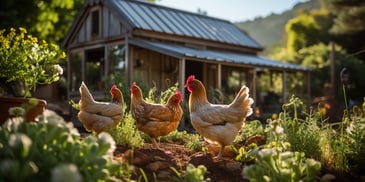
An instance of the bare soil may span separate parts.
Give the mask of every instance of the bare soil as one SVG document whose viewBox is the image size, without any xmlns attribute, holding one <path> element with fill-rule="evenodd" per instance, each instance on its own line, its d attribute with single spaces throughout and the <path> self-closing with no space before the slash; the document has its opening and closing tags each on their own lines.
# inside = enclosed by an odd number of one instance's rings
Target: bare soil
<svg viewBox="0 0 365 182">
<path fill-rule="evenodd" d="M 229 147 L 226 147 L 223 154 L 223 158 L 220 160 L 215 159 L 219 151 L 220 147 L 219 145 L 211 144 L 205 145 L 209 150 L 205 152 L 199 152 L 189 149 L 180 144 L 170 143 L 159 143 L 159 148 L 154 148 L 151 143 L 146 143 L 140 148 L 131 149 L 126 147 L 118 146 L 114 154 L 116 160 L 121 161 L 127 161 L 134 166 L 134 169 L 132 179 L 138 181 L 144 181 L 142 172 L 144 172 L 149 182 L 165 182 L 176 181 L 177 175 L 172 168 L 183 174 L 185 172 L 186 168 L 189 163 L 195 166 L 204 165 L 207 169 L 205 176 L 205 178 L 209 178 L 211 182 L 248 182 L 249 180 L 245 179 L 242 174 L 242 170 L 245 165 L 249 165 L 234 160 L 236 155 Z M 330 181 L 335 182 L 354 182 L 356 181 L 365 182 L 365 177 L 354 174 L 347 173 L 345 174 L 334 171 L 323 169 L 320 176 L 325 176 L 326 174 L 330 174 L 335 178 Z"/>
<path fill-rule="evenodd" d="M 177 175 L 172 168 L 173 168 L 180 172 L 184 172 L 189 163 L 195 166 L 204 165 L 207 169 L 206 178 L 210 178 L 211 181 L 218 182 L 230 181 L 231 182 L 246 181 L 241 174 L 242 172 L 243 164 L 234 160 L 235 154 L 227 146 L 225 149 L 222 160 L 218 160 L 214 158 L 217 155 L 220 148 L 218 145 L 208 145 L 208 152 L 197 152 L 187 148 L 182 145 L 170 143 L 159 143 L 159 149 L 155 148 L 149 143 L 145 143 L 141 148 L 137 148 L 133 150 L 120 146 L 118 146 L 115 152 L 115 159 L 127 161 L 135 167 L 132 179 L 143 182 L 141 170 L 145 173 L 149 181 L 156 181 L 160 182 L 169 181 L 174 181 Z"/>
</svg>

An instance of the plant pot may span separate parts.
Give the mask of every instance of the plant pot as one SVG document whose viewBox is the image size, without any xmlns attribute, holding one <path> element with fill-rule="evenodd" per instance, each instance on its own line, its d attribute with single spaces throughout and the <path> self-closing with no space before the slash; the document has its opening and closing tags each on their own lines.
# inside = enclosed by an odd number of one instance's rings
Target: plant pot
<svg viewBox="0 0 365 182">
<path fill-rule="evenodd" d="M 20 107 L 23 105 L 24 105 L 28 104 L 30 99 L 26 98 L 8 97 L 0 97 L 0 125 L 2 125 L 10 116 L 9 112 L 9 108 L 14 107 Z M 36 99 L 38 100 L 38 104 L 35 106 L 29 109 L 26 114 L 26 121 L 28 122 L 35 121 L 35 118 L 39 115 L 43 113 L 45 109 L 45 107 L 47 103 L 46 101 L 41 99 Z"/>
</svg>

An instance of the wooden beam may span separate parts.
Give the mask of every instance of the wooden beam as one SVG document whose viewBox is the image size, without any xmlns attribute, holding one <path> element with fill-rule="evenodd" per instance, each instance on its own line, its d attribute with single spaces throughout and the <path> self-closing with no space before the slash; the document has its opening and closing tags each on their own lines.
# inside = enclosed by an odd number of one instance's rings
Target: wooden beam
<svg viewBox="0 0 365 182">
<path fill-rule="evenodd" d="M 245 46 L 233 45 L 234 44 L 225 43 L 209 40 L 200 39 L 192 37 L 175 35 L 158 32 L 151 31 L 138 29 L 136 29 L 132 32 L 135 38 L 136 37 L 140 37 L 144 39 L 150 39 L 154 40 L 158 39 L 163 41 L 160 42 L 172 42 L 176 43 L 183 44 L 187 43 L 192 45 L 193 44 L 200 47 L 200 46 L 207 47 L 207 45 L 211 48 L 215 48 L 240 52 L 255 54 L 258 52 L 263 50 L 264 49 Z"/>
</svg>

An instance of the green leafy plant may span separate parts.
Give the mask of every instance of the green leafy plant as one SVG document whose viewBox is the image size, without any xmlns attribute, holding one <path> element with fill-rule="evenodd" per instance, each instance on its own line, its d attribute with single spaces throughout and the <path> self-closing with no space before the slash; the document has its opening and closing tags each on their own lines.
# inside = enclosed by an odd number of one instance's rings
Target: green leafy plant
<svg viewBox="0 0 365 182">
<path fill-rule="evenodd" d="M 247 163 L 250 162 L 254 161 L 255 158 L 254 153 L 256 153 L 259 149 L 256 143 L 253 143 L 246 147 L 247 146 L 244 146 L 240 147 L 237 152 L 238 153 L 235 158 L 236 161 L 243 162 Z"/>
<path fill-rule="evenodd" d="M 258 152 L 256 156 L 256 162 L 243 168 L 243 176 L 253 182 L 271 181 L 272 182 L 286 182 L 307 181 L 309 182 L 318 180 L 317 176 L 320 172 L 321 166 L 320 162 L 312 159 L 305 158 L 305 154 L 302 152 L 295 152 L 287 151 L 283 152 L 281 148 L 271 148 L 267 149 L 263 149 Z"/>
<path fill-rule="evenodd" d="M 207 169 L 204 165 L 200 165 L 196 167 L 194 165 L 190 164 L 188 164 L 188 165 L 186 168 L 185 174 L 183 174 L 179 172 L 174 168 L 171 168 L 175 173 L 177 175 L 177 179 L 176 177 L 174 178 L 173 179 L 178 182 L 207 182 L 211 180 L 209 178 L 205 178 L 204 176 L 207 171 Z"/>
<path fill-rule="evenodd" d="M 351 172 L 359 174 L 363 174 L 365 163 L 365 146 L 365 110 L 364 101 L 363 105 L 363 109 L 357 106 L 353 107 L 348 114 L 348 117 L 344 117 L 342 122 L 330 124 L 326 125 L 326 133 L 322 146 L 325 146 L 323 154 L 324 162 L 328 167 L 339 172 Z"/>
<path fill-rule="evenodd" d="M 201 136 L 197 134 L 188 133 L 187 131 L 180 131 L 176 130 L 172 132 L 165 136 L 160 137 L 160 141 L 172 142 L 179 143 L 184 143 L 184 146 L 190 149 L 192 149 L 196 151 L 204 151 L 205 149 L 201 142 L 202 140 Z"/>
<path fill-rule="evenodd" d="M 347 154 L 346 154 L 350 169 L 355 172 L 364 174 L 365 168 L 365 102 L 364 100 L 363 107 L 363 108 L 358 107 L 354 107 L 351 116 L 350 114 L 351 121 L 345 130 L 346 130 L 346 135 L 348 136 L 348 140 L 346 140 L 346 142 L 349 147 Z"/>
<path fill-rule="evenodd" d="M 283 143 L 288 142 L 292 151 L 304 152 L 306 156 L 319 160 L 321 158 L 320 137 L 321 139 L 322 130 L 319 126 L 319 119 L 318 115 L 314 114 L 303 114 L 304 106 L 303 102 L 298 98 L 293 96 L 289 101 L 290 102 L 283 105 L 283 112 L 279 114 L 279 117 L 275 119 L 268 119 L 268 126 L 266 129 L 267 138 L 269 142 Z"/>
<path fill-rule="evenodd" d="M 78 130 L 74 128 L 72 123 L 65 123 L 61 117 L 55 114 L 38 117 L 39 122 L 27 123 L 22 117 L 18 117 L 10 119 L 0 128 L 0 181 L 46 181 L 50 179 L 56 179 L 53 181 L 64 181 L 68 179 L 73 179 L 76 181 L 115 181 L 117 178 L 122 179 L 127 178 L 131 175 L 131 170 L 128 165 L 120 164 L 113 160 L 113 153 L 115 149 L 115 143 L 112 137 L 106 133 L 102 133 L 97 137 L 91 135 L 81 140 Z"/>
<path fill-rule="evenodd" d="M 114 138 L 115 142 L 119 145 L 132 147 L 132 148 L 136 147 L 140 147 L 144 144 L 143 133 L 140 132 L 136 127 L 135 122 L 130 113 L 129 111 L 124 117 L 120 123 L 114 128 L 109 128 L 105 131 L 108 132 Z"/>
<path fill-rule="evenodd" d="M 37 84 L 49 84 L 59 80 L 60 75 L 62 75 L 63 71 L 62 67 L 58 64 L 59 60 L 66 57 L 65 53 L 61 51 L 58 45 L 41 41 L 29 34 L 25 28 L 20 28 L 18 33 L 15 28 L 10 28 L 9 33 L 4 29 L 0 31 L 0 69 L 2 70 L 0 73 L 0 81 L 2 89 L 13 96 L 31 96 L 31 92 L 36 89 Z"/>
</svg>

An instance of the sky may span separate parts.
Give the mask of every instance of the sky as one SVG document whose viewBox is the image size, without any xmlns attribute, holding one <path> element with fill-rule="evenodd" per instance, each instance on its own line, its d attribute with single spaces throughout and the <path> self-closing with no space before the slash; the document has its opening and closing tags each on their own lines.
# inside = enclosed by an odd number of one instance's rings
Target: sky
<svg viewBox="0 0 365 182">
<path fill-rule="evenodd" d="M 292 8 L 296 3 L 308 1 L 309 0 L 156 0 L 156 4 L 183 10 L 196 13 L 200 9 L 203 11 L 207 12 L 207 15 L 210 16 L 223 19 L 228 20 L 232 22 L 237 22 L 249 20 L 252 20 L 257 17 L 264 17 L 269 15 L 273 13 L 280 13 L 284 11 Z"/>
</svg>

